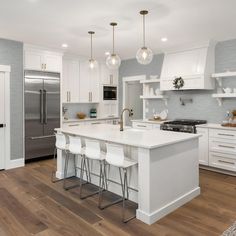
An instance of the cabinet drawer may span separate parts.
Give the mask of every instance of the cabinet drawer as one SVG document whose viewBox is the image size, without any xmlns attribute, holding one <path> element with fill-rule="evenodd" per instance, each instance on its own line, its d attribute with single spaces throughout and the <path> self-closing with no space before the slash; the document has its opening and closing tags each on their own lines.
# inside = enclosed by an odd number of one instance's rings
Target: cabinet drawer
<svg viewBox="0 0 236 236">
<path fill-rule="evenodd" d="M 232 154 L 236 154 L 236 140 L 224 139 L 214 138 L 210 138 L 209 143 L 210 151 L 226 153 Z"/>
<path fill-rule="evenodd" d="M 236 157 L 235 155 L 225 154 L 210 152 L 209 157 L 209 165 L 213 167 L 219 168 L 231 171 L 236 171 Z"/>
<path fill-rule="evenodd" d="M 133 128 L 142 129 L 144 129 L 149 130 L 153 128 L 152 124 L 145 123 L 141 122 L 140 123 L 138 122 L 133 122 Z"/>
<path fill-rule="evenodd" d="M 210 129 L 209 132 L 209 137 L 213 137 L 227 139 L 232 139 L 236 140 L 236 130 L 234 131 L 228 130 L 214 129 Z"/>
</svg>

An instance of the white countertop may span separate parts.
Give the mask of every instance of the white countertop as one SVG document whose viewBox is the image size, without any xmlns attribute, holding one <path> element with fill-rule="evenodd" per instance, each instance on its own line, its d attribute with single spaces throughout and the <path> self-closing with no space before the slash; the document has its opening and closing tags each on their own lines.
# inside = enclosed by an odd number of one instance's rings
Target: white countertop
<svg viewBox="0 0 236 236">
<path fill-rule="evenodd" d="M 158 121 L 157 119 L 157 121 L 145 119 L 139 119 L 135 120 L 131 120 L 131 122 L 141 122 L 146 123 L 157 124 L 161 124 L 165 122 L 166 122 L 171 120 Z"/>
<path fill-rule="evenodd" d="M 117 117 L 98 117 L 96 118 L 92 118 L 78 119 L 79 118 L 65 120 L 65 119 L 61 122 L 63 123 L 68 123 L 81 122 L 92 121 L 103 120 L 107 120 L 120 119 Z"/>
<path fill-rule="evenodd" d="M 206 124 L 198 125 L 195 127 L 206 128 L 218 129 L 227 130 L 231 130 L 236 131 L 236 127 L 225 127 L 220 125 L 222 124 L 208 123 Z"/>
<path fill-rule="evenodd" d="M 125 130 L 121 132 L 119 129 L 119 125 L 99 124 L 97 125 L 87 126 L 71 127 L 55 129 L 56 131 L 60 131 L 67 134 L 75 135 L 103 141 L 116 143 L 129 146 L 140 147 L 150 149 L 156 148 L 188 140 L 195 139 L 202 135 L 176 132 L 172 132 L 159 130 L 156 129 L 152 130 L 142 130 L 130 128 L 125 128 Z"/>
</svg>

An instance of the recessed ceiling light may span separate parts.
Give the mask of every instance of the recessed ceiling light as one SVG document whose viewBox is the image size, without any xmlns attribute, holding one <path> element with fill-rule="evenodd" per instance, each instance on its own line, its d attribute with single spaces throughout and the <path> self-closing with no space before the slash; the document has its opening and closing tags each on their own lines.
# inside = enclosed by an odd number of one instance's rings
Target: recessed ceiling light
<svg viewBox="0 0 236 236">
<path fill-rule="evenodd" d="M 160 39 L 162 40 L 160 41 L 165 42 L 169 40 L 165 37 L 164 37 Z"/>
<path fill-rule="evenodd" d="M 110 55 L 110 52 L 106 51 L 108 52 L 105 52 L 105 55 L 108 56 Z"/>
<path fill-rule="evenodd" d="M 68 44 L 62 44 L 61 47 L 64 48 L 68 48 Z"/>
</svg>

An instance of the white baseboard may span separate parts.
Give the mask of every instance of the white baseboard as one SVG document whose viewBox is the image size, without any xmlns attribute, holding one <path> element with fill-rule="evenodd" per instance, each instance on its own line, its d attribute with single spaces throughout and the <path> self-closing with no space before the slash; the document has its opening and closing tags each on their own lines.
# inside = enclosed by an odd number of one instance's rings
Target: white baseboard
<svg viewBox="0 0 236 236">
<path fill-rule="evenodd" d="M 6 168 L 5 168 L 6 170 L 16 168 L 25 166 L 25 162 L 24 158 L 20 158 L 22 159 L 11 160 L 7 163 L 6 164 Z"/>
<path fill-rule="evenodd" d="M 200 189 L 198 186 L 197 188 L 187 193 L 179 198 L 178 198 L 166 205 L 161 208 L 150 214 L 148 214 L 138 209 L 137 208 L 136 215 L 137 219 L 138 219 L 150 225 L 162 218 L 168 214 L 172 212 L 181 206 L 185 204 L 200 194 Z"/>
</svg>

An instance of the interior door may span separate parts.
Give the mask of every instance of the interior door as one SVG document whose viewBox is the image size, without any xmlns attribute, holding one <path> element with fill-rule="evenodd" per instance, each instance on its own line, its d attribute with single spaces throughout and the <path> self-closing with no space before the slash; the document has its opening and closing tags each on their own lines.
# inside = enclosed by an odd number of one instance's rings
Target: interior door
<svg viewBox="0 0 236 236">
<path fill-rule="evenodd" d="M 0 73 L 0 169 L 4 169 L 5 165 L 5 127 L 4 129 L 5 121 L 5 78 L 4 73 Z"/>
</svg>

